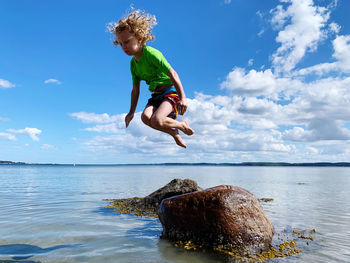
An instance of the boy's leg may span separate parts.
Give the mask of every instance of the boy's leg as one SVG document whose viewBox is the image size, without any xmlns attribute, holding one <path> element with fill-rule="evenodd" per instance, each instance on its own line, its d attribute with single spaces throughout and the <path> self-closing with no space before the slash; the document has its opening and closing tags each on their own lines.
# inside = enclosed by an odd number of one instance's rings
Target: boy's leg
<svg viewBox="0 0 350 263">
<path fill-rule="evenodd" d="M 142 119 L 143 123 L 151 127 L 151 118 L 156 109 L 154 106 L 150 105 L 146 105 L 146 106 L 141 116 L 141 121 Z"/>
<path fill-rule="evenodd" d="M 177 145 L 186 148 L 186 145 L 179 134 L 177 129 L 173 128 L 157 128 L 152 126 L 151 124 L 151 120 L 152 116 L 157 109 L 157 108 L 151 105 L 147 105 L 142 114 L 141 118 L 144 123 L 152 128 L 159 130 L 163 132 L 167 133 L 173 137 Z"/>
<path fill-rule="evenodd" d="M 173 111 L 173 107 L 170 101 L 166 100 L 164 100 L 161 104 L 156 110 L 153 114 L 150 121 L 151 121 L 151 125 L 152 127 L 157 129 L 164 128 L 173 128 L 178 129 L 185 133 L 187 135 L 191 135 L 195 132 L 194 131 L 188 124 L 185 120 L 181 122 L 178 121 L 168 117 L 169 114 Z"/>
</svg>

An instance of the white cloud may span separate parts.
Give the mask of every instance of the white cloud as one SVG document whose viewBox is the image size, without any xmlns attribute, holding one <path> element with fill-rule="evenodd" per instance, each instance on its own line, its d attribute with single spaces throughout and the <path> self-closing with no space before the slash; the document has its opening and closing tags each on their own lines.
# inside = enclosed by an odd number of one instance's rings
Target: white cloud
<svg viewBox="0 0 350 263">
<path fill-rule="evenodd" d="M 35 141 L 39 141 L 39 137 L 38 139 L 37 135 L 42 133 L 42 131 L 36 128 L 31 128 L 27 127 L 23 129 L 14 130 L 16 129 L 8 129 L 7 131 L 11 133 L 18 134 L 24 134 L 28 135 L 31 139 Z"/>
<path fill-rule="evenodd" d="M 329 24 L 329 29 L 331 33 L 339 34 L 338 33 L 340 32 L 341 26 L 334 22 L 333 22 Z"/>
<path fill-rule="evenodd" d="M 338 68 L 336 63 L 320 63 L 322 64 L 317 64 L 313 66 L 307 68 L 303 68 L 299 70 L 294 72 L 293 75 L 298 76 L 305 76 L 314 73 L 319 76 L 323 75 L 330 72 L 330 71 L 337 70 Z"/>
<path fill-rule="evenodd" d="M 12 141 L 16 141 L 17 139 L 15 135 L 8 133 L 0 133 L 0 138 L 4 138 L 4 139 Z"/>
<path fill-rule="evenodd" d="M 221 156 L 220 158 L 228 158 L 230 152 L 250 151 L 277 152 L 286 152 L 295 151 L 293 146 L 285 145 L 281 139 L 281 134 L 278 132 L 263 131 L 267 128 L 276 128 L 275 124 L 264 117 L 268 111 L 274 111 L 273 104 L 266 100 L 256 100 L 258 99 L 244 100 L 239 97 L 231 98 L 227 96 L 210 96 L 198 93 L 195 98 L 188 100 L 189 106 L 186 118 L 196 132 L 194 136 L 190 136 L 182 135 L 185 142 L 189 146 L 186 152 L 175 144 L 171 136 L 154 130 L 143 124 L 140 119 L 141 113 L 137 112 L 128 129 L 123 128 L 124 122 L 122 120 L 111 125 L 102 125 L 84 129 L 89 131 L 114 133 L 114 135 L 104 136 L 96 136 L 85 142 L 85 146 L 92 151 L 101 151 L 116 152 L 128 154 L 148 154 L 152 156 L 173 156 L 177 158 L 183 158 L 191 156 L 194 158 L 200 152 L 204 154 L 215 153 Z M 245 114 L 257 115 L 257 117 L 250 118 L 248 122 Z M 240 123 L 241 128 L 235 127 L 235 123 Z M 259 128 L 260 132 L 256 132 Z M 246 113 L 244 111 L 250 111 Z"/>
<path fill-rule="evenodd" d="M 350 72 L 350 35 L 342 36 L 344 35 L 340 36 L 336 36 L 338 37 L 333 41 L 334 52 L 333 57 L 334 57 L 338 60 L 339 68 L 344 71 L 349 72 Z"/>
<path fill-rule="evenodd" d="M 262 21 L 264 17 L 264 13 L 259 10 L 256 12 L 256 14 L 261 21 Z M 260 37 L 264 34 L 265 30 L 265 29 L 263 26 L 258 33 L 257 35 Z"/>
<path fill-rule="evenodd" d="M 45 84 L 54 83 L 59 85 L 62 84 L 59 80 L 51 78 L 44 81 Z"/>
<path fill-rule="evenodd" d="M 119 133 L 124 132 L 125 128 L 125 126 L 123 122 L 118 122 L 120 123 L 112 123 L 104 125 L 97 125 L 93 127 L 87 128 L 84 130 L 94 132 L 115 133 Z"/>
<path fill-rule="evenodd" d="M 276 100 L 280 97 L 287 97 L 291 96 L 300 85 L 300 81 L 296 79 L 278 77 L 274 75 L 271 69 L 267 69 L 264 71 L 257 71 L 253 69 L 247 73 L 243 68 L 236 68 L 228 74 L 225 81 L 221 83 L 221 88 L 226 89 L 232 91 L 234 95 L 241 96 L 264 96 Z"/>
<path fill-rule="evenodd" d="M 338 4 L 338 0 L 330 0 L 330 2 L 327 7 L 327 8 L 332 9 L 336 8 Z"/>
<path fill-rule="evenodd" d="M 280 5 L 271 11 L 273 15 L 271 22 L 275 27 L 275 29 L 280 29 L 284 27 L 278 34 L 276 41 L 281 44 L 281 45 L 272 56 L 273 65 L 277 73 L 287 73 L 294 69 L 297 64 L 304 56 L 306 52 L 312 52 L 316 50 L 318 43 L 326 37 L 325 25 L 329 18 L 329 13 L 327 9 L 323 7 L 314 6 L 312 0 L 283 0 L 283 1 L 291 4 L 285 9 Z"/>
<path fill-rule="evenodd" d="M 309 122 L 307 130 L 301 127 L 295 127 L 292 129 L 285 131 L 283 135 L 283 140 L 287 140 L 299 142 L 311 142 L 332 141 L 346 141 L 350 140 L 350 131 L 347 129 L 339 127 L 335 121 L 329 121 L 328 119 L 326 123 L 324 119 L 316 119 Z"/>
<path fill-rule="evenodd" d="M 224 0 L 225 5 L 226 4 L 229 4 L 233 1 L 231 0 Z"/>
<path fill-rule="evenodd" d="M 56 146 L 48 144 L 43 144 L 41 147 L 41 149 L 46 150 L 52 150 L 58 148 Z"/>
<path fill-rule="evenodd" d="M 260 37 L 264 34 L 265 30 L 263 27 L 258 33 L 257 35 Z"/>
<path fill-rule="evenodd" d="M 337 60 L 334 62 L 328 62 L 319 64 L 298 70 L 298 71 L 294 72 L 293 76 L 303 76 L 308 75 L 314 73 L 320 76 L 326 75 L 330 72 L 346 73 L 350 73 L 350 35 L 340 35 L 335 38 L 332 42 L 334 51 L 332 57 Z"/>
<path fill-rule="evenodd" d="M 263 14 L 262 11 L 258 10 L 256 13 L 256 14 L 259 18 L 263 18 Z"/>
<path fill-rule="evenodd" d="M 286 22 L 288 15 L 286 11 L 284 10 L 282 5 L 279 5 L 277 6 L 269 12 L 274 16 L 272 16 L 271 23 L 273 27 L 275 30 L 279 30 L 283 27 Z"/>
<path fill-rule="evenodd" d="M 15 84 L 13 84 L 7 80 L 3 79 L 0 78 L 0 88 L 11 88 L 15 87 Z"/>
<path fill-rule="evenodd" d="M 254 59 L 249 59 L 248 64 L 248 66 L 252 66 L 254 61 Z"/>
<path fill-rule="evenodd" d="M 225 81 L 221 84 L 221 88 L 224 88 L 233 91 L 235 95 L 248 96 L 255 96 L 272 94 L 276 93 L 276 89 L 277 87 L 275 78 L 272 73 L 270 69 L 264 71 L 258 72 L 255 70 L 250 70 L 247 74 L 243 68 L 236 68 L 231 72 L 229 73 Z"/>
<path fill-rule="evenodd" d="M 69 114 L 71 117 L 76 118 L 76 119 L 85 123 L 110 123 L 112 122 L 124 120 L 126 114 L 123 115 L 119 115 L 111 116 L 110 115 L 106 113 L 100 114 L 84 112 L 76 112 L 78 113 L 73 113 Z"/>
</svg>

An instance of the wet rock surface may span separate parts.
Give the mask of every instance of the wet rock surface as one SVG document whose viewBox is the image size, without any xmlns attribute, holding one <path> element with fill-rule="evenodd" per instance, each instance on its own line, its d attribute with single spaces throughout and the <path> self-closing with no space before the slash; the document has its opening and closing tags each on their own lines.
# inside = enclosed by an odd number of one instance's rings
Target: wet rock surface
<svg viewBox="0 0 350 263">
<path fill-rule="evenodd" d="M 138 197 L 119 199 L 105 199 L 105 201 L 110 201 L 109 205 L 105 206 L 105 208 L 112 208 L 121 213 L 133 214 L 137 216 L 145 216 L 158 217 L 159 206 L 162 200 L 170 197 L 184 194 L 202 190 L 195 181 L 188 179 L 174 179 L 163 187 L 159 189 L 145 197 Z"/>
<path fill-rule="evenodd" d="M 166 185 L 147 196 L 143 199 L 144 204 L 147 205 L 153 206 L 159 208 L 159 206 L 162 200 L 170 197 L 203 190 L 203 189 L 199 187 L 195 181 L 188 179 L 174 179 Z"/>
<path fill-rule="evenodd" d="M 162 237 L 175 241 L 182 241 L 186 242 L 190 241 L 201 247 L 218 247 L 221 249 L 233 251 L 239 251 L 244 254 L 259 253 L 270 247 L 274 231 L 272 224 L 266 215 L 258 199 L 251 193 L 237 186 L 222 185 L 204 190 L 165 199 L 161 203 L 159 211 L 159 218 L 163 227 Z"/>
</svg>

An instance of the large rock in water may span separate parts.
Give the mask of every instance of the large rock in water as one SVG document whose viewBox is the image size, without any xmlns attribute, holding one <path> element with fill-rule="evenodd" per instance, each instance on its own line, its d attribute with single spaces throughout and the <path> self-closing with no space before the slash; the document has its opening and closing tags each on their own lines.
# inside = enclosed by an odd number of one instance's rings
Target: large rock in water
<svg viewBox="0 0 350 263">
<path fill-rule="evenodd" d="M 271 243 L 274 231 L 273 227 L 262 207 L 258 199 L 251 193 L 237 186 L 222 185 L 201 191 L 172 197 L 162 201 L 159 211 L 159 218 L 163 227 L 163 232 L 162 236 L 174 241 L 191 241 L 196 244 L 206 247 L 215 247 L 220 246 L 225 249 L 246 252 L 250 254 L 254 253 L 258 253 L 268 248 Z"/>
</svg>

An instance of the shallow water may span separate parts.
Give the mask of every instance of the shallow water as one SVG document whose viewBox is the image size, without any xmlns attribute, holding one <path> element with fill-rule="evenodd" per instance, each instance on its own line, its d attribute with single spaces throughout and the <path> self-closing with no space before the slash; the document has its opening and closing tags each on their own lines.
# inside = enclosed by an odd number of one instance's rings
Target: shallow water
<svg viewBox="0 0 350 263">
<path fill-rule="evenodd" d="M 70 166 L 0 165 L 0 262 L 147 262 L 186 262 L 197 263 L 225 262 L 224 258 L 216 255 L 203 252 L 186 251 L 173 245 L 167 241 L 159 239 L 162 228 L 158 219 L 117 214 L 108 209 L 103 209 L 105 198 L 123 198 L 137 196 L 144 196 L 163 186 L 175 178 L 189 178 L 195 180 L 203 188 L 224 184 L 237 185 L 246 189 L 259 198 L 273 198 L 273 202 L 261 203 L 277 231 L 273 242 L 277 242 L 277 234 L 286 232 L 288 236 L 294 229 L 305 230 L 317 229 L 313 240 L 307 245 L 305 240 L 297 241 L 298 246 L 302 249 L 301 253 L 287 258 L 271 260 L 269 262 L 350 262 L 350 168 L 334 167 L 272 167 L 184 166 Z"/>
</svg>

